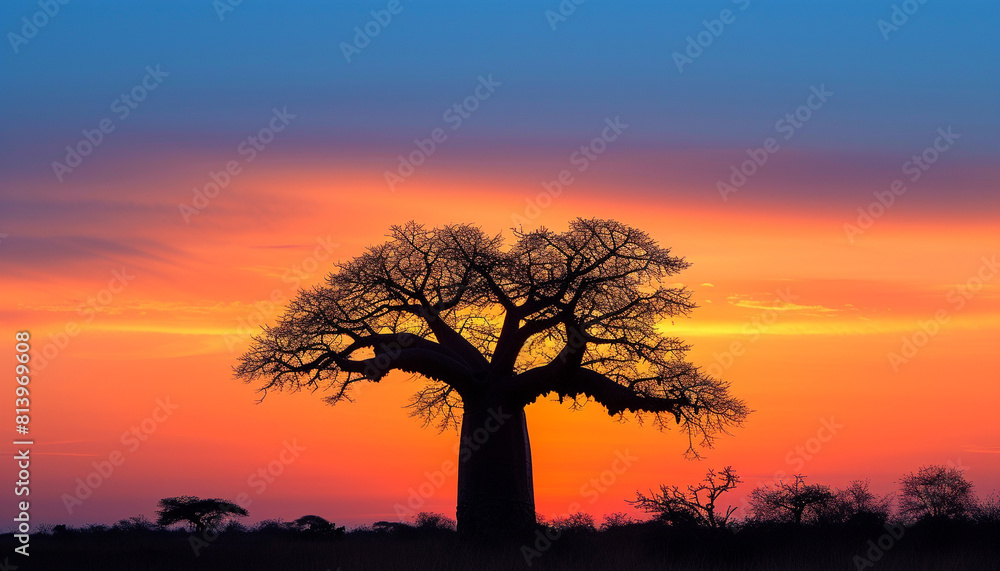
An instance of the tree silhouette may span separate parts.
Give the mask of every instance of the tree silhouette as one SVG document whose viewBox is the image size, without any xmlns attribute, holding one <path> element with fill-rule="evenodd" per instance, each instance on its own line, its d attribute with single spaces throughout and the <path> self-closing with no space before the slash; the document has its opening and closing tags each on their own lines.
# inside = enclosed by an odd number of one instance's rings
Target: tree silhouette
<svg viewBox="0 0 1000 571">
<path fill-rule="evenodd" d="M 157 520 L 158 525 L 165 526 L 185 522 L 192 526 L 197 533 L 202 533 L 209 529 L 217 529 L 227 518 L 248 516 L 248 512 L 235 503 L 219 499 L 202 499 L 192 496 L 162 498 L 158 503 Z"/>
<path fill-rule="evenodd" d="M 834 496 L 828 486 L 817 484 L 805 484 L 805 476 L 798 474 L 793 476 L 793 482 L 778 481 L 773 489 L 767 485 L 753 489 L 750 498 L 750 505 L 753 519 L 759 521 L 800 523 L 818 520 L 833 500 Z"/>
<path fill-rule="evenodd" d="M 891 512 L 892 495 L 888 494 L 880 496 L 870 491 L 870 479 L 860 480 L 852 480 L 846 488 L 838 489 L 833 493 L 833 497 L 822 513 L 821 518 L 828 523 L 842 523 L 883 525 L 888 519 Z"/>
<path fill-rule="evenodd" d="M 712 528 L 725 528 L 737 507 L 729 506 L 723 511 L 718 510 L 717 501 L 721 495 L 737 486 L 742 481 L 730 465 L 720 472 L 710 469 L 703 481 L 695 485 L 688 485 L 684 491 L 677 486 L 661 485 L 659 494 L 651 491 L 649 497 L 637 492 L 637 500 L 627 502 L 655 515 L 657 519 L 672 525 L 699 525 Z"/>
<path fill-rule="evenodd" d="M 922 466 L 916 473 L 909 473 L 900 480 L 899 510 L 901 515 L 913 519 L 933 518 L 938 519 L 955 519 L 969 517 L 976 505 L 976 500 L 972 492 L 973 486 L 964 476 L 959 468 L 942 465 Z"/>
<path fill-rule="evenodd" d="M 314 515 L 305 515 L 288 524 L 290 527 L 309 536 L 316 537 L 339 537 L 345 535 L 345 526 L 337 527 L 335 523 L 331 522 L 320 516 Z"/>
<path fill-rule="evenodd" d="M 561 234 L 547 229 L 514 232 L 515 242 L 505 249 L 501 235 L 489 236 L 475 226 L 462 224 L 430 229 L 414 222 L 392 228 L 388 241 L 337 267 L 320 286 L 300 291 L 275 325 L 264 327 L 234 370 L 246 382 L 258 381 L 264 398 L 269 390 L 327 390 L 330 404 L 350 399 L 351 388 L 362 381 L 380 382 L 391 370 L 408 372 L 427 380 L 410 405 L 426 424 L 436 423 L 442 429 L 461 426 L 457 515 L 459 532 L 476 534 L 530 528 L 535 522 L 530 450 L 523 407 L 550 393 L 576 408 L 593 399 L 615 418 L 630 413 L 663 429 L 673 420 L 688 435 L 688 453 L 695 454 L 695 443 L 710 447 L 713 437 L 742 422 L 749 411 L 743 402 L 729 395 L 727 382 L 710 377 L 684 359 L 689 346 L 660 332 L 661 321 L 688 314 L 694 306 L 688 291 L 665 281 L 690 265 L 640 231 L 614 221 L 577 219 Z"/>
</svg>

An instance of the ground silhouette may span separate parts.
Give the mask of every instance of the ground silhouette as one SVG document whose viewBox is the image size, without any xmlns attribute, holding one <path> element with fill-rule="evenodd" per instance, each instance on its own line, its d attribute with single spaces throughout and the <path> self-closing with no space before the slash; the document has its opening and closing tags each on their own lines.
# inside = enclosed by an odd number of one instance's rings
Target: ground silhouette
<svg viewBox="0 0 1000 571">
<path fill-rule="evenodd" d="M 687 486 L 665 485 L 636 505 L 654 515 L 650 521 L 638 521 L 624 513 L 608 514 L 600 525 L 587 513 L 570 514 L 547 521 L 543 517 L 535 530 L 520 537 L 488 538 L 456 534 L 454 520 L 437 513 L 422 513 L 406 522 L 377 522 L 348 530 L 319 515 L 308 514 L 290 522 L 268 519 L 248 527 L 235 520 L 199 533 L 196 526 L 182 520 L 169 525 L 154 523 L 142 516 L 127 518 L 113 525 L 55 526 L 32 534 L 32 557 L 0 562 L 7 569 L 38 570 L 241 570 L 295 569 L 312 571 L 395 570 L 407 571 L 498 570 L 604 571 L 608 569 L 698 571 L 734 569 L 755 571 L 875 569 L 879 571 L 1000 570 L 1000 497 L 994 492 L 979 499 L 953 494 L 952 489 L 972 490 L 972 484 L 958 468 L 932 464 L 902 477 L 898 494 L 874 495 L 865 480 L 857 479 L 841 490 L 822 484 L 806 484 L 804 475 L 797 475 L 783 487 L 759 484 L 751 493 L 772 503 L 751 503 L 749 512 L 738 516 L 723 505 L 739 478 L 732 468 L 709 472 L 704 481 Z M 813 485 L 810 497 L 826 498 L 796 518 L 790 513 L 800 505 L 781 495 L 755 494 L 758 490 L 800 492 Z M 914 488 L 909 480 L 913 475 L 947 474 L 950 485 Z M 930 505 L 949 506 L 939 512 L 908 509 L 918 496 Z M 0 536 L 0 549 L 18 544 L 12 533 Z M 706 517 L 709 503 L 718 517 Z"/>
</svg>

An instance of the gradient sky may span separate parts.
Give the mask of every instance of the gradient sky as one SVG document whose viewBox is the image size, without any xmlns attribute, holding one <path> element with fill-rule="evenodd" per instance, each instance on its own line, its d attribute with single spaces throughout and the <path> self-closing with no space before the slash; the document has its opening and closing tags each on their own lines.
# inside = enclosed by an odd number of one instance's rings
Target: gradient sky
<svg viewBox="0 0 1000 571">
<path fill-rule="evenodd" d="M 383 238 L 391 224 L 471 222 L 508 235 L 510 226 L 563 228 L 573 217 L 611 217 L 644 229 L 694 264 L 677 279 L 692 289 L 699 309 L 663 329 L 691 341 L 693 362 L 720 372 L 755 411 L 746 424 L 696 461 L 684 460 L 681 436 L 610 419 L 597 404 L 575 413 L 552 401 L 528 406 L 538 510 L 553 517 L 575 503 L 593 514 L 632 510 L 622 501 L 661 483 L 692 483 L 709 468 L 732 464 L 746 480 L 731 502 L 779 472 L 803 472 L 814 482 L 838 485 L 867 476 L 879 491 L 892 491 L 900 475 L 929 463 L 961 465 L 981 493 L 1000 487 L 1000 270 L 992 269 L 1000 252 L 1000 63 L 1000 4 L 929 0 L 885 38 L 878 22 L 892 18 L 894 2 L 583 2 L 553 28 L 545 14 L 559 2 L 408 2 L 348 63 L 341 48 L 389 2 L 245 2 L 219 17 L 211 1 L 70 2 L 24 42 L 10 40 L 39 9 L 37 2 L 11 0 L 0 5 L 6 45 L 0 48 L 0 270 L 5 288 L 0 313 L 11 353 L 15 330 L 32 331 L 37 369 L 32 382 L 32 513 L 38 522 L 83 524 L 152 513 L 158 498 L 183 494 L 231 498 L 248 493 L 252 520 L 317 514 L 347 525 L 396 518 L 393 508 L 455 456 L 456 433 L 424 429 L 401 409 L 416 386 L 397 377 L 359 390 L 357 402 L 330 408 L 313 394 L 272 394 L 260 405 L 252 388 L 233 380 L 230 368 L 248 341 L 243 324 L 274 320 L 297 286 L 317 283 L 333 261 L 349 259 Z M 738 191 L 721 197 L 717 184 L 771 136 L 781 146 Z M 70 514 L 60 498 L 118 449 L 126 460 Z M 448 138 L 393 192 L 384 176 L 438 127 Z M 81 164 L 58 180 L 51 167 L 107 117 L 115 127 Z M 233 160 L 241 169 L 221 193 L 186 221 L 179 209 Z M 629 127 L 581 172 L 570 156 L 616 118 Z M 673 57 L 727 8 L 736 18 L 680 71 Z M 239 145 L 270 123 L 275 108 L 296 116 L 250 163 Z M 168 398 L 179 407 L 133 450 L 120 437 Z M 474 93 L 483 76 L 500 84 L 456 130 L 444 112 Z M 814 87 L 833 93 L 787 140 L 775 123 L 807 103 Z M 168 73 L 124 119 L 113 102 L 143 81 L 148 66 Z M 263 489 L 251 477 L 294 440 L 306 449 Z M 857 217 L 898 178 L 907 188 L 864 229 Z M 456 483 L 452 475 L 419 508 L 453 515 Z M 586 487 L 626 451 L 637 459 L 594 498 Z M 906 363 L 889 361 L 901 348 L 938 316 L 945 322 Z M 914 182 L 906 164 L 936 142 L 947 147 Z M 553 198 L 542 189 L 568 168 L 575 180 Z M 844 426 L 816 449 L 824 422 Z M 133 276 L 124 287 L 112 282 L 115 271 Z M 947 144 L 938 137 L 949 129 L 960 137 Z M 13 461 L 1 469 L 14 481 Z"/>
</svg>

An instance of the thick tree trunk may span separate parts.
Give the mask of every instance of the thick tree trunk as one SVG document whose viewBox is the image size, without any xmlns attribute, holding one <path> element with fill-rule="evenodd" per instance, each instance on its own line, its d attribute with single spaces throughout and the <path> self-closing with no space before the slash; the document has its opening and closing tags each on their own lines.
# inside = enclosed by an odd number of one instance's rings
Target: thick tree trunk
<svg viewBox="0 0 1000 571">
<path fill-rule="evenodd" d="M 459 533 L 469 535 L 492 536 L 516 534 L 533 530 L 535 523 L 535 512 L 530 448 L 525 416 L 523 408 L 477 403 L 465 403 L 459 457 L 457 517 Z"/>
</svg>

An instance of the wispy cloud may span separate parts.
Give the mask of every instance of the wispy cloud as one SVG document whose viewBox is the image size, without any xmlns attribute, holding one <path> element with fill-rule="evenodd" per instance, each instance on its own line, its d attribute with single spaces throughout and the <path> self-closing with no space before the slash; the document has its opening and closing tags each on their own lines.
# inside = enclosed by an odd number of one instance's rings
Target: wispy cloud
<svg viewBox="0 0 1000 571">
<path fill-rule="evenodd" d="M 967 445 L 963 446 L 963 451 L 972 453 L 991 454 L 1000 454 L 1000 445 L 996 446 L 974 445 Z"/>
<path fill-rule="evenodd" d="M 778 300 L 763 300 L 753 299 L 752 296 L 741 294 L 735 294 L 727 297 L 727 301 L 734 306 L 752 309 L 771 310 L 782 312 L 831 313 L 839 313 L 851 308 L 843 309 L 839 309 L 828 307 L 821 305 L 804 305 Z"/>
</svg>

